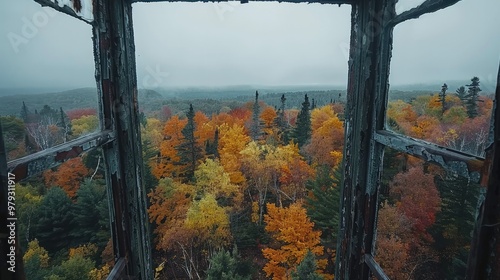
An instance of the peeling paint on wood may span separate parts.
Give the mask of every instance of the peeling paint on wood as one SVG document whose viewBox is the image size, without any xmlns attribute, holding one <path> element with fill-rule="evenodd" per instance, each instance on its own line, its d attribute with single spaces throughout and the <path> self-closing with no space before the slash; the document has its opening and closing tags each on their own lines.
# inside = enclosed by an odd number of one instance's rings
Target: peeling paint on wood
<svg viewBox="0 0 500 280">
<path fill-rule="evenodd" d="M 84 21 L 88 23 L 92 23 L 94 19 L 94 2 L 97 0 L 34 0 L 39 3 L 43 6 L 47 6 L 50 7 Z"/>
<path fill-rule="evenodd" d="M 390 25 L 396 25 L 410 19 L 415 19 L 425 14 L 432 13 L 442 9 L 446 8 L 455 4 L 462 0 L 427 0 L 416 7 L 402 13 L 398 15 L 391 21 Z"/>
<path fill-rule="evenodd" d="M 95 148 L 110 142 L 114 140 L 114 133 L 110 131 L 103 131 L 101 132 L 93 133 L 57 146 L 9 162 L 7 168 L 8 172 L 15 174 L 17 180 L 22 180 L 51 168 L 55 167 L 67 160 L 78 156 Z"/>
<path fill-rule="evenodd" d="M 295 0 L 283 0 L 278 2 L 299 3 L 310 3 L 331 4 L 339 4 L 337 5 L 346 4 L 353 4 L 357 2 L 359 0 L 311 0 L 307 1 Z M 180 0 L 182 1 L 176 0 L 133 0 L 130 2 L 205 2 L 203 3 L 209 2 L 218 3 L 229 2 L 223 0 L 219 1 L 201 0 Z M 241 1 L 241 3 L 254 2 L 276 2 L 276 0 L 243 0 L 245 1 Z"/>
<path fill-rule="evenodd" d="M 392 27 L 387 24 L 395 15 L 395 0 L 363 0 L 352 6 L 351 41 L 349 63 L 348 90 L 345 122 L 344 171 L 341 200 L 341 219 L 337 249 L 336 279 L 369 279 L 371 274 L 370 267 L 365 262 L 365 254 L 373 255 L 375 239 L 378 204 L 379 175 L 381 171 L 384 145 L 375 141 L 373 136 L 375 131 L 383 129 L 388 87 L 389 65 L 392 48 Z"/>
<path fill-rule="evenodd" d="M 135 52 L 132 21 L 132 9 L 131 2 L 127 0 L 106 1 L 102 0 L 96 2 L 95 11 L 94 38 L 94 53 L 98 86 L 101 126 L 116 132 L 116 141 L 107 145 L 103 146 L 104 159 L 107 169 L 106 177 L 111 208 L 110 213 L 114 252 L 116 258 L 122 258 L 127 260 L 124 271 L 124 275 L 133 279 L 152 279 L 152 260 L 146 197 L 143 185 L 143 165 L 138 112 Z"/>
<path fill-rule="evenodd" d="M 459 175 L 466 178 L 473 178 L 475 182 L 479 182 L 479 178 L 484 164 L 484 159 L 482 158 L 444 147 L 419 139 L 415 139 L 389 131 L 382 130 L 375 133 L 374 136 L 375 141 L 395 150 L 406 153 L 419 158 L 427 162 L 434 163 L 442 167 L 449 172 Z"/>
<path fill-rule="evenodd" d="M 479 209 L 479 214 L 473 235 L 467 270 L 466 279 L 475 280 L 485 279 L 489 280 L 500 279 L 500 107 L 498 103 L 500 99 L 500 66 L 497 77 L 497 82 L 494 111 L 492 123 L 494 128 L 493 133 L 493 143 L 486 149 L 486 162 L 483 176 L 487 182 L 487 188 L 486 195 Z"/>
</svg>

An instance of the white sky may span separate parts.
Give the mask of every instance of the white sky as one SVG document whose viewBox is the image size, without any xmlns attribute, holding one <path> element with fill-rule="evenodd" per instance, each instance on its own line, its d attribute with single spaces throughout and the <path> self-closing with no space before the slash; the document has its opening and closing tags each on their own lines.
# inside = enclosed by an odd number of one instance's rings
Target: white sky
<svg viewBox="0 0 500 280">
<path fill-rule="evenodd" d="M 301 85 L 326 84 L 344 86 L 347 79 L 347 51 L 349 44 L 350 20 L 350 6 L 310 4 L 264 3 L 251 3 L 242 5 L 237 2 L 224 3 L 134 3 L 134 19 L 138 81 L 139 87 L 178 86 L 265 85 Z M 500 10 L 500 0 L 463 0 L 451 8 L 404 23 L 395 28 L 391 84 L 409 84 L 453 80 L 469 80 L 473 76 L 479 76 L 483 82 L 494 83 L 500 61 L 500 21 L 497 15 Z M 31 0 L 2 0 L 0 4 L 0 88 L 21 87 L 59 87 L 74 88 L 95 85 L 91 26 L 63 14 L 52 12 Z M 403 10 L 423 1 L 405 0 L 397 5 L 398 10 Z"/>
</svg>

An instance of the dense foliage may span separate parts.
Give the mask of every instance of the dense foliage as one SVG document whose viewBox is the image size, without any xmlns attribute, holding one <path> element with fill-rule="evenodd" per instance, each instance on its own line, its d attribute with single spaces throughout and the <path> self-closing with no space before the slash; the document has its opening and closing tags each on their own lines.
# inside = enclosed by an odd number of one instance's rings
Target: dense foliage
<svg viewBox="0 0 500 280">
<path fill-rule="evenodd" d="M 154 258 L 158 279 L 333 279 L 338 229 L 342 174 L 342 154 L 344 147 L 343 104 L 331 98 L 330 102 L 318 97 L 310 103 L 308 94 L 301 96 L 302 106 L 287 107 L 289 100 L 298 101 L 298 96 L 275 95 L 275 104 L 263 102 L 270 97 L 256 93 L 254 100 L 220 108 L 209 114 L 195 101 L 182 111 L 161 103 L 157 110 L 141 114 L 141 130 L 145 173 L 144 180 L 149 202 L 148 210 L 154 244 Z M 463 274 L 480 187 L 458 172 L 452 174 L 392 150 L 386 150 L 380 191 L 376 259 L 392 279 L 452 279 Z M 100 152 L 92 152 L 68 161 L 37 178 L 18 186 L 19 232 L 29 279 L 104 279 L 113 264 L 106 191 Z M 388 105 L 387 126 L 394 131 L 481 156 L 486 146 L 492 99 L 480 95 L 479 80 L 473 77 L 470 84 L 452 92 L 445 83 L 438 92 L 416 96 L 411 100 L 393 100 Z M 95 110 L 86 107 L 67 112 L 46 106 L 32 112 L 24 103 L 18 117 L 1 117 L 6 132 L 9 156 L 16 157 L 79 137 L 98 129 L 99 123 Z"/>
</svg>

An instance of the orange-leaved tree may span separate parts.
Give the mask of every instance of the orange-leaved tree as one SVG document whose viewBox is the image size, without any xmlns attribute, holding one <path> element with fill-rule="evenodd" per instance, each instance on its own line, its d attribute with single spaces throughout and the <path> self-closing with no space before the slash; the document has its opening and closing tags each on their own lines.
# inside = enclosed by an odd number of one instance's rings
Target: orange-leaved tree
<svg viewBox="0 0 500 280">
<path fill-rule="evenodd" d="M 192 236 L 190 230 L 186 229 L 184 225 L 187 212 L 192 202 L 196 189 L 192 186 L 175 182 L 170 178 L 164 178 L 159 181 L 159 185 L 149 194 L 150 204 L 148 211 L 150 222 L 155 223 L 156 227 L 154 231 L 156 235 L 156 248 L 159 250 L 165 250 L 174 249 L 178 244 L 187 245 Z"/>
<path fill-rule="evenodd" d="M 178 176 L 182 167 L 177 163 L 180 161 L 180 157 L 176 148 L 179 144 L 180 145 L 183 138 L 182 131 L 187 122 L 186 118 L 182 120 L 176 114 L 166 122 L 163 132 L 164 138 L 160 145 L 160 154 L 153 166 L 152 172 L 155 177 L 159 179 L 161 178 L 170 177 L 174 178 Z"/>
<path fill-rule="evenodd" d="M 307 216 L 306 211 L 299 203 L 292 203 L 289 207 L 285 208 L 278 207 L 273 204 L 267 204 L 268 214 L 265 215 L 266 231 L 272 235 L 273 239 L 269 247 L 262 250 L 264 256 L 268 261 L 263 269 L 267 277 L 271 277 L 274 279 L 291 279 L 291 273 L 303 259 L 308 251 L 310 251 L 317 256 L 323 255 L 323 246 L 320 245 L 320 238 L 321 232 L 313 230 L 314 224 Z M 326 265 L 326 260 L 320 259 L 317 266 L 321 271 Z"/>
<path fill-rule="evenodd" d="M 344 133 L 343 124 L 339 119 L 337 115 L 333 110 L 332 106 L 328 105 L 314 109 L 311 113 L 311 121 L 312 133 L 310 143 L 303 148 L 312 159 L 315 164 L 324 165 L 335 166 L 339 163 L 341 158 L 337 154 L 343 150 Z"/>
<path fill-rule="evenodd" d="M 65 162 L 58 167 L 56 171 L 49 170 L 44 173 L 44 177 L 45 183 L 48 187 L 54 186 L 58 186 L 62 188 L 70 198 L 75 198 L 77 192 L 81 184 L 86 176 L 88 175 L 89 171 L 85 166 L 81 157 L 76 157 Z"/>
</svg>

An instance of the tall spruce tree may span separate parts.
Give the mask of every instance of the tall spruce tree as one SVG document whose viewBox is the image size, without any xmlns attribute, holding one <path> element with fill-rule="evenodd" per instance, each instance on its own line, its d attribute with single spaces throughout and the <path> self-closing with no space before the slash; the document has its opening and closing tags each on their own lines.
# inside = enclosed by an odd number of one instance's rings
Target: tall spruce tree
<svg viewBox="0 0 500 280">
<path fill-rule="evenodd" d="M 285 144 L 289 143 L 289 133 L 288 129 L 289 127 L 288 122 L 285 115 L 286 101 L 285 95 L 283 93 L 280 99 L 280 107 L 278 110 L 277 114 L 277 118 L 275 119 L 275 123 L 278 129 L 281 142 Z"/>
<path fill-rule="evenodd" d="M 467 111 L 469 118 L 473 118 L 477 117 L 478 113 L 478 109 L 479 93 L 481 90 L 479 86 L 480 85 L 479 78 L 474 76 L 471 80 L 471 84 L 467 85 L 468 89 L 468 93 L 466 96 L 466 103 L 465 103 Z"/>
<path fill-rule="evenodd" d="M 214 139 L 212 143 L 210 140 L 208 140 L 206 141 L 205 146 L 205 151 L 206 155 L 211 157 L 214 158 L 219 158 L 218 148 L 219 142 L 219 132 L 218 128 L 216 128 L 214 134 Z"/>
<path fill-rule="evenodd" d="M 316 226 L 320 228 L 322 232 L 322 240 L 323 244 L 328 244 L 332 246 L 336 245 L 337 232 L 339 221 L 340 197 L 340 184 L 342 175 L 339 169 L 332 170 L 329 166 L 324 165 L 318 167 L 316 171 L 316 178 L 305 185 L 312 195 L 306 197 L 306 205 L 307 213 Z"/>
<path fill-rule="evenodd" d="M 307 251 L 307 252 L 304 258 L 297 267 L 295 271 L 292 271 L 292 280 L 322 280 L 324 279 L 321 275 L 317 273 L 317 265 L 316 260 L 314 255 L 311 251 Z"/>
<path fill-rule="evenodd" d="M 74 218 L 73 203 L 64 190 L 58 187 L 51 187 L 44 196 L 31 221 L 33 223 L 32 227 L 33 237 L 39 240 L 41 246 L 47 249 L 52 254 L 60 250 L 76 245 L 74 241 L 70 238 L 72 229 L 72 222 Z"/>
<path fill-rule="evenodd" d="M 57 124 L 58 126 L 61 130 L 63 141 L 63 142 L 67 142 L 69 140 L 69 136 L 72 135 L 72 127 L 71 122 L 69 119 L 69 118 L 63 110 L 61 106 L 60 108 L 60 119 L 58 123 Z"/>
<path fill-rule="evenodd" d="M 22 120 L 23 120 L 25 124 L 29 123 L 29 118 L 30 114 L 29 110 L 26 105 L 24 101 L 23 100 L 23 104 L 21 110 L 20 116 Z"/>
<path fill-rule="evenodd" d="M 250 128 L 250 137 L 255 141 L 259 139 L 261 135 L 260 114 L 260 107 L 258 99 L 258 91 L 256 91 L 255 96 L 255 101 L 253 105 L 252 112 L 252 118 Z"/>
<path fill-rule="evenodd" d="M 466 87 L 462 86 L 458 88 L 456 92 L 457 92 L 456 94 L 458 98 L 462 101 L 462 104 L 464 104 L 466 99 L 468 98 L 464 97 L 467 95 L 467 91 L 466 93 L 465 88 Z"/>
<path fill-rule="evenodd" d="M 206 280 L 251 280 L 251 269 L 249 265 L 245 262 L 241 260 L 236 247 L 233 250 L 232 254 L 228 251 L 222 250 L 214 254 L 209 261 L 210 263 L 207 273 Z"/>
<path fill-rule="evenodd" d="M 469 179 L 451 174 L 447 174 L 443 179 L 441 176 L 436 177 L 436 183 L 442 200 L 441 211 L 437 214 L 435 223 L 430 230 L 434 239 L 434 246 L 438 252 L 447 252 L 444 254 L 440 254 L 441 274 L 441 279 L 458 279 L 465 274 L 469 246 L 471 241 L 471 236 L 475 222 L 476 209 L 480 193 L 480 186 Z"/>
<path fill-rule="evenodd" d="M 196 170 L 197 162 L 201 157 L 201 149 L 197 145 L 195 135 L 194 137 L 195 125 L 194 119 L 195 113 L 192 104 L 190 104 L 190 107 L 186 115 L 187 119 L 187 123 L 185 127 L 181 131 L 183 136 L 182 143 L 176 147 L 180 156 L 180 160 L 179 164 L 183 165 L 183 174 L 182 174 L 186 181 L 190 181 L 193 179 L 195 168 Z"/>
<path fill-rule="evenodd" d="M 443 115 L 446 109 L 446 92 L 448 89 L 448 87 L 446 83 L 444 83 L 442 87 L 441 92 L 439 94 L 439 102 L 441 103 L 442 113 Z"/>
<path fill-rule="evenodd" d="M 296 125 L 292 135 L 294 139 L 300 148 L 306 144 L 310 138 L 312 133 L 311 128 L 310 109 L 310 105 L 309 100 L 307 94 L 305 94 L 304 102 L 302 103 L 302 107 L 297 117 Z"/>
</svg>

